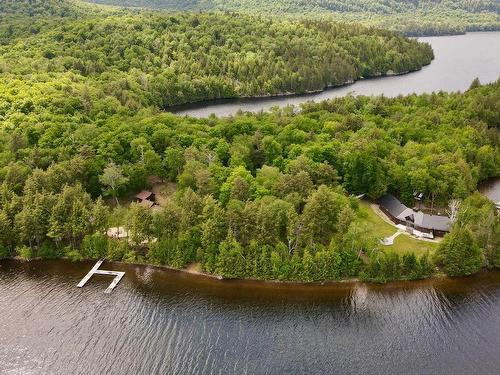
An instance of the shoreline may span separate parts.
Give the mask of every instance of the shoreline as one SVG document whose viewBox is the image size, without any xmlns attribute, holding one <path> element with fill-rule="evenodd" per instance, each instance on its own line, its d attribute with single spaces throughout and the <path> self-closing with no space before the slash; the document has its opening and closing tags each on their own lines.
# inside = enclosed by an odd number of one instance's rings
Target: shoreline
<svg viewBox="0 0 500 375">
<path fill-rule="evenodd" d="M 475 274 L 457 277 L 450 277 L 441 272 L 427 278 L 411 280 L 399 279 L 395 280 L 391 280 L 385 283 L 381 283 L 366 281 L 356 278 L 336 280 L 314 281 L 271 280 L 251 278 L 226 278 L 222 276 L 199 271 L 193 269 L 193 263 L 184 268 L 177 268 L 166 265 L 158 265 L 147 263 L 115 261 L 104 259 L 104 262 L 113 266 L 122 265 L 148 267 L 160 270 L 172 271 L 180 274 L 198 277 L 223 283 L 231 282 L 238 283 L 246 283 L 259 284 L 263 286 L 278 286 L 317 287 L 326 287 L 354 285 L 368 285 L 382 287 L 392 287 L 396 284 L 400 284 L 400 286 L 408 286 L 423 282 L 444 281 L 451 281 L 476 276 L 483 273 L 495 272 L 495 269 L 482 268 L 479 272 Z M 90 259 L 72 260 L 67 257 L 62 257 L 49 259 L 35 258 L 28 260 L 18 256 L 0 259 L 0 261 L 5 260 L 12 260 L 27 263 L 34 261 L 66 260 L 73 263 L 82 262 L 96 262 L 96 259 Z"/>
<path fill-rule="evenodd" d="M 220 104 L 224 104 L 241 101 L 250 102 L 258 102 L 259 100 L 263 100 L 276 98 L 299 97 L 306 97 L 310 95 L 321 93 L 332 89 L 336 89 L 350 86 L 360 81 L 371 80 L 408 75 L 421 70 L 425 67 L 431 65 L 432 61 L 427 64 L 423 64 L 420 68 L 401 72 L 395 72 L 391 70 L 384 73 L 378 73 L 372 76 L 364 77 L 363 76 L 338 84 L 329 84 L 320 89 L 312 90 L 307 90 L 303 92 L 286 92 L 273 94 L 253 95 L 249 95 L 229 97 L 223 97 L 177 104 L 163 108 L 161 112 L 174 114 L 175 115 L 190 117 L 188 115 L 178 114 L 180 112 L 191 109 L 201 108 L 208 105 L 210 106 Z"/>
</svg>

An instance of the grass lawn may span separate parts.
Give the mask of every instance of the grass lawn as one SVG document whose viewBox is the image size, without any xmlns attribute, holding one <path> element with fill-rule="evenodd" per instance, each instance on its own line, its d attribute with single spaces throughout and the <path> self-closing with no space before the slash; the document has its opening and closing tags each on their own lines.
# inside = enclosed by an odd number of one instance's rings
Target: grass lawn
<svg viewBox="0 0 500 375">
<path fill-rule="evenodd" d="M 428 252 L 432 253 L 437 248 L 438 244 L 436 243 L 418 240 L 405 234 L 400 234 L 395 240 L 393 245 L 387 246 L 381 245 L 381 249 L 392 251 L 402 254 L 409 252 L 414 252 L 417 256 Z M 385 221 L 373 211 L 369 203 L 365 201 L 360 201 L 360 211 L 363 222 L 368 224 L 371 229 L 370 234 L 380 239 L 393 235 L 398 229 Z"/>
</svg>

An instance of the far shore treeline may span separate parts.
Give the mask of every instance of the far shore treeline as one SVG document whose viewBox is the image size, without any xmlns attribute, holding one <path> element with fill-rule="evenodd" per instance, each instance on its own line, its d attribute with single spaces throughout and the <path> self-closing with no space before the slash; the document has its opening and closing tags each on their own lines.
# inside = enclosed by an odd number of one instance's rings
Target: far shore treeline
<svg viewBox="0 0 500 375">
<path fill-rule="evenodd" d="M 260 14 L 268 16 L 298 18 L 332 19 L 350 22 L 358 22 L 380 28 L 398 31 L 410 36 L 448 35 L 474 31 L 500 30 L 500 2 L 496 0 L 195 0 L 85 0 L 94 3 L 136 7 L 191 11 L 230 11 L 248 14 Z"/>
<path fill-rule="evenodd" d="M 432 58 L 431 48 L 389 32 L 318 21 L 271 21 L 261 17 L 154 13 L 69 6 L 74 3 L 49 1 L 41 16 L 25 15 L 25 10 L 36 12 L 39 8 L 8 8 L 20 2 L 1 3 L 2 19 L 0 26 L 0 257 L 95 259 L 99 258 L 166 265 L 181 268 L 197 262 L 203 271 L 228 277 L 307 281 L 335 280 L 353 278 L 380 282 L 428 277 L 439 271 L 455 277 L 500 266 L 500 219 L 493 203 L 476 192 L 479 181 L 500 176 L 500 81 L 483 86 L 476 80 L 466 93 L 435 93 L 394 98 L 349 96 L 296 108 L 277 109 L 268 113 L 242 114 L 227 118 L 193 119 L 160 112 L 168 105 L 223 96 L 255 95 L 292 90 L 299 92 L 350 79 L 386 72 L 417 69 Z M 414 191 L 424 192 L 428 204 L 444 209 L 452 199 L 461 202 L 451 232 L 433 252 L 395 251 L 381 245 L 356 195 L 363 194 L 372 201 L 389 191 L 411 206 Z M 160 207 L 153 210 L 129 201 L 130 197 L 148 186 L 153 175 L 167 191 Z M 108 228 L 121 226 L 129 229 L 129 240 L 110 239 L 106 234 Z M 309 56 L 318 57 L 312 65 Z"/>
</svg>

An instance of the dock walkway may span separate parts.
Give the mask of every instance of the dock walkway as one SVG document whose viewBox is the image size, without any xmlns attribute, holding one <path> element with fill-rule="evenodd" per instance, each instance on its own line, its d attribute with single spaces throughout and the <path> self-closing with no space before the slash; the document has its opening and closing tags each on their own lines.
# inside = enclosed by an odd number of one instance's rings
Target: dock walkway
<svg viewBox="0 0 500 375">
<path fill-rule="evenodd" d="M 100 267 L 104 261 L 103 259 L 100 259 L 86 275 L 80 282 L 77 286 L 78 288 L 82 288 L 94 274 L 102 275 L 115 276 L 115 277 L 111 283 L 105 291 L 108 294 L 112 292 L 112 291 L 120 281 L 125 274 L 125 272 L 113 271 L 99 270 L 99 266 Z"/>
</svg>

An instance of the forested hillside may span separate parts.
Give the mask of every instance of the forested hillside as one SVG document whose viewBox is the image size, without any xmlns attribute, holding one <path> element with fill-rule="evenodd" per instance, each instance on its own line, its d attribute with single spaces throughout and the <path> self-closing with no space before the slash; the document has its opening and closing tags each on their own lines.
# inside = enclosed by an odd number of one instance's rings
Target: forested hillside
<svg viewBox="0 0 500 375">
<path fill-rule="evenodd" d="M 92 9 L 83 2 L 68 0 L 3 0 L 0 4 L 0 16 L 2 19 L 7 16 L 18 15 L 25 15 L 31 17 L 65 17 L 82 15 L 86 12 Z"/>
<path fill-rule="evenodd" d="M 391 0 L 241 0 L 89 0 L 96 3 L 143 7 L 184 10 L 221 11 L 232 11 L 267 14 L 315 17 L 333 17 L 337 19 L 362 22 L 366 24 L 401 31 L 409 35 L 426 35 L 456 33 L 475 30 L 498 30 L 500 26 L 500 2 L 493 0 L 405 0 L 399 1 Z"/>
<path fill-rule="evenodd" d="M 20 1 L 14 6 L 2 6 L 0 10 L 14 12 L 6 15 L 0 27 L 0 69 L 5 85 L 20 78 L 26 87 L 21 94 L 31 96 L 30 91 L 43 84 L 58 92 L 62 89 L 61 82 L 75 81 L 74 90 L 81 90 L 80 95 L 103 95 L 131 109 L 153 106 L 158 108 L 210 99 L 297 93 L 323 89 L 332 85 L 340 85 L 360 78 L 415 70 L 430 62 L 433 56 L 430 46 L 387 32 L 359 26 L 325 21 L 284 21 L 252 16 L 237 16 L 218 14 L 180 14 L 137 12 L 85 12 L 79 7 L 79 17 L 51 17 L 42 15 L 34 18 L 26 15 L 40 8 Z M 57 2 L 48 12 L 57 14 L 66 11 L 67 2 Z"/>
</svg>

